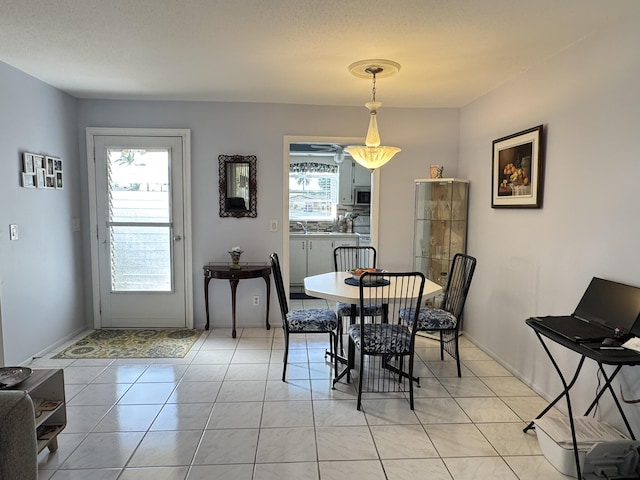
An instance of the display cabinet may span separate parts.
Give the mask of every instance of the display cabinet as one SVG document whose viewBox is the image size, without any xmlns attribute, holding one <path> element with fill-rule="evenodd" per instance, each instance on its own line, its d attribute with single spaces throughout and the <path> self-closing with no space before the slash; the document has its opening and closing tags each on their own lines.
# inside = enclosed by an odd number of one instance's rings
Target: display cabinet
<svg viewBox="0 0 640 480">
<path fill-rule="evenodd" d="M 438 179 L 415 179 L 414 245 L 414 268 L 418 271 L 424 273 L 427 278 L 440 284 L 445 287 L 452 260 L 456 253 L 466 253 L 467 220 L 468 216 L 468 197 L 469 181 L 452 178 L 440 178 Z"/>
</svg>

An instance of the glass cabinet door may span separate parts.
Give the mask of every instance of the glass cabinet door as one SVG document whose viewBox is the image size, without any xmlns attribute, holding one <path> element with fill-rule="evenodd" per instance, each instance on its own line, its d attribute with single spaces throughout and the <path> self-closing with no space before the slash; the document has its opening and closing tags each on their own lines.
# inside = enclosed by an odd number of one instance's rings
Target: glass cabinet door
<svg viewBox="0 0 640 480">
<path fill-rule="evenodd" d="M 439 283 L 445 287 L 452 260 L 456 253 L 466 253 L 466 243 L 469 181 L 445 178 L 443 179 L 415 179 L 414 250 L 414 268 L 423 273 L 429 279 Z"/>
</svg>

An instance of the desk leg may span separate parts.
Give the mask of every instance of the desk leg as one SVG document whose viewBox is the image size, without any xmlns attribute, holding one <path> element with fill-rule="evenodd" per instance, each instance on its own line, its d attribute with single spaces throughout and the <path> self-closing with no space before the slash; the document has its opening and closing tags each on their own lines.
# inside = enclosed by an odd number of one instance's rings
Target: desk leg
<svg viewBox="0 0 640 480">
<path fill-rule="evenodd" d="M 575 427 L 569 391 L 574 384 L 576 380 L 584 362 L 585 357 L 583 354 L 576 371 L 570 383 L 567 384 L 561 370 L 552 355 L 547 346 L 538 332 L 535 332 L 544 349 L 547 354 L 560 378 L 562 384 L 564 388 L 563 392 L 544 410 L 535 418 L 537 419 L 542 417 L 557 401 L 564 396 L 566 398 L 568 415 L 570 426 L 573 445 L 575 464 L 576 465 L 577 479 L 582 479 L 580 464 L 579 453 L 578 451 Z M 524 430 L 525 432 L 530 428 L 533 422 Z"/>
<path fill-rule="evenodd" d="M 269 316 L 270 302 L 270 279 L 269 275 L 265 275 L 263 278 L 265 279 L 266 285 L 266 330 L 270 330 Z"/>
<path fill-rule="evenodd" d="M 205 308 L 206 310 L 206 321 L 205 330 L 209 330 L 210 325 L 209 302 L 209 283 L 211 279 L 211 277 L 209 276 L 205 276 L 204 283 Z"/>
<path fill-rule="evenodd" d="M 234 279 L 229 279 L 230 283 L 232 298 L 232 338 L 236 338 L 236 296 L 237 286 L 240 280 Z"/>
<path fill-rule="evenodd" d="M 562 392 L 541 412 L 534 419 L 539 419 L 543 417 L 546 413 L 554 407 L 557 402 L 567 395 L 567 391 L 571 389 L 577 380 L 578 377 L 585 359 L 584 355 L 580 361 L 573 377 L 566 390 Z M 530 429 L 534 428 L 534 423 L 533 421 L 528 424 L 522 432 L 527 433 Z"/>
</svg>

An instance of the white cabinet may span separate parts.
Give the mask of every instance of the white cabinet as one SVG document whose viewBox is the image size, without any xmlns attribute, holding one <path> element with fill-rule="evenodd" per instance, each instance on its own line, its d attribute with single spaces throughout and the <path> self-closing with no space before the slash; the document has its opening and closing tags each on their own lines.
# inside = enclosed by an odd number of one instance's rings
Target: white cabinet
<svg viewBox="0 0 640 480">
<path fill-rule="evenodd" d="M 345 159 L 339 168 L 339 203 L 343 205 L 354 205 L 353 190 L 354 186 L 371 186 L 371 174 L 369 170 L 363 167 L 352 159 Z"/>
<path fill-rule="evenodd" d="M 353 175 L 354 161 L 350 159 L 345 159 L 339 167 L 339 203 L 345 205 L 351 205 L 354 203 L 353 194 Z"/>
<path fill-rule="evenodd" d="M 337 235 L 320 233 L 318 234 L 299 234 L 290 236 L 290 260 L 289 265 L 290 285 L 300 286 L 304 284 L 304 277 L 333 271 L 334 264 L 333 257 L 333 251 L 336 246 L 358 246 L 358 237 L 354 234 Z"/>
<path fill-rule="evenodd" d="M 371 186 L 371 171 L 362 166 L 356 162 L 354 162 L 353 176 L 354 178 L 354 186 Z"/>
<path fill-rule="evenodd" d="M 333 271 L 333 240 L 330 238 L 317 238 L 308 240 L 307 259 L 307 276 L 310 276 L 325 273 Z"/>
<path fill-rule="evenodd" d="M 302 284 L 307 270 L 307 240 L 298 236 L 290 236 L 290 257 L 289 266 L 290 284 Z"/>
</svg>

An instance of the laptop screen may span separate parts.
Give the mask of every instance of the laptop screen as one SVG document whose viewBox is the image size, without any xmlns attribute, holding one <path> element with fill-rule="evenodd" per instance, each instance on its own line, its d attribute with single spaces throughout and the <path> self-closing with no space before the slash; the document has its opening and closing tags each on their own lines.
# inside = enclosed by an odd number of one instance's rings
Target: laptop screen
<svg viewBox="0 0 640 480">
<path fill-rule="evenodd" d="M 640 288 L 594 277 L 585 292 L 573 314 L 579 318 L 603 324 L 613 329 L 619 328 L 626 333 L 631 333 L 636 336 L 640 336 Z"/>
</svg>

